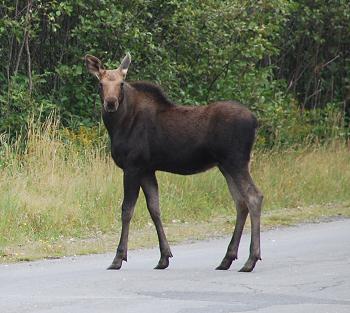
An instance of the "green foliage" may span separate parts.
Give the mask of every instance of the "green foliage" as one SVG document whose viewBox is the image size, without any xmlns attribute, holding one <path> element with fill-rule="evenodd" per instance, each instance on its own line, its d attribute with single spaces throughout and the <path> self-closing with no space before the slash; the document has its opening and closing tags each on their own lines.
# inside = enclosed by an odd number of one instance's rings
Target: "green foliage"
<svg viewBox="0 0 350 313">
<path fill-rule="evenodd" d="M 309 138 L 313 141 L 325 140 L 331 136 L 346 136 L 348 131 L 344 127 L 344 116 L 350 109 L 349 104 L 343 105 L 348 90 L 349 54 L 350 8 L 346 0 L 332 2 L 301 0 L 274 0 L 244 1 L 232 0 L 178 1 L 142 0 L 118 1 L 108 0 L 20 1 L 0 0 L 0 7 L 0 76 L 0 132 L 20 132 L 32 114 L 46 118 L 52 110 L 59 112 L 62 123 L 77 132 L 82 127 L 94 127 L 100 122 L 100 102 L 97 92 L 96 81 L 85 70 L 83 58 L 86 53 L 94 54 L 103 60 L 107 67 L 116 67 L 127 50 L 131 53 L 133 61 L 129 76 L 129 80 L 149 80 L 161 84 L 175 102 L 185 104 L 203 104 L 214 100 L 235 99 L 252 108 L 261 120 L 260 144 L 266 146 L 295 144 Z M 314 112 L 307 112 L 303 108 L 314 108 Z"/>
<path fill-rule="evenodd" d="M 287 24 L 280 38 L 281 53 L 275 61 L 277 67 L 276 78 L 282 77 L 288 80 L 288 89 L 297 96 L 302 107 L 311 108 L 322 108 L 328 103 L 334 103 L 339 102 L 337 106 L 342 107 L 341 103 L 350 93 L 349 73 L 350 69 L 350 39 L 349 35 L 350 29 L 350 6 L 348 0 L 327 1 L 321 0 L 299 0 L 294 2 L 294 6 Z"/>
</svg>

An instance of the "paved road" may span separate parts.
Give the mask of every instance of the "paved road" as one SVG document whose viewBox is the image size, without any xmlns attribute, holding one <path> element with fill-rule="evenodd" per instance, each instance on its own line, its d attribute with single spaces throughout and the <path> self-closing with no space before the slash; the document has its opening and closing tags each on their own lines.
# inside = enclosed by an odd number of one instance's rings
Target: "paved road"
<svg viewBox="0 0 350 313">
<path fill-rule="evenodd" d="M 320 313 L 331 312 L 350 313 L 350 219 L 326 223 L 305 225 L 266 232 L 262 233 L 263 261 L 258 263 L 253 273 L 238 273 L 237 271 L 243 264 L 247 255 L 249 237 L 244 234 L 239 260 L 234 263 L 230 271 L 215 271 L 214 269 L 220 262 L 228 242 L 228 238 L 173 247 L 174 256 L 169 269 L 162 271 L 152 270 L 158 260 L 158 251 L 154 249 L 129 252 L 129 262 L 119 271 L 106 271 L 105 268 L 112 259 L 112 255 L 87 256 L 9 265 L 0 265 L 0 313 L 37 312 L 63 313 L 130 312 L 154 313 L 163 312 L 171 313 L 224 312 L 316 312 Z"/>
</svg>

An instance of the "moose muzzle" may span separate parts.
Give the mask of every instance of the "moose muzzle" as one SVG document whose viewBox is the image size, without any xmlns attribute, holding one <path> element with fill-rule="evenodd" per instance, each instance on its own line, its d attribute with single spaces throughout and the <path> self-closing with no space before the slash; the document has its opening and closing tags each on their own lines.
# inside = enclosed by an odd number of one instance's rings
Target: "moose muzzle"
<svg viewBox="0 0 350 313">
<path fill-rule="evenodd" d="M 118 98 L 116 97 L 109 97 L 104 100 L 104 107 L 105 111 L 110 112 L 116 112 L 118 108 L 119 104 Z"/>
</svg>

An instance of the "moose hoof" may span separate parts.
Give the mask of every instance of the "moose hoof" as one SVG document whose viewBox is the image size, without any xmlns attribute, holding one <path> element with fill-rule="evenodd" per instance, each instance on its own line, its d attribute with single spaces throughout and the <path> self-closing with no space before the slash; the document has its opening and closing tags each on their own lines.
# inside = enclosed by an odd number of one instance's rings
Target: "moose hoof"
<svg viewBox="0 0 350 313">
<path fill-rule="evenodd" d="M 107 269 L 108 270 L 119 270 L 121 268 L 121 264 L 116 264 L 112 263 Z"/>
<path fill-rule="evenodd" d="M 252 271 L 254 267 L 248 266 L 244 266 L 238 271 L 241 272 L 251 272 Z"/>
<path fill-rule="evenodd" d="M 214 268 L 217 270 L 228 270 L 229 269 L 231 264 L 225 264 L 221 263 L 218 267 Z"/>
<path fill-rule="evenodd" d="M 113 260 L 112 264 L 106 269 L 108 270 L 118 270 L 120 269 L 122 265 L 122 260 L 120 259 L 116 259 L 118 260 Z"/>
<path fill-rule="evenodd" d="M 154 269 L 164 269 L 168 267 L 169 265 L 169 257 L 163 257 L 165 258 L 161 258 L 158 264 Z"/>
<path fill-rule="evenodd" d="M 231 259 L 229 259 L 225 257 L 222 261 L 220 265 L 217 268 L 216 266 L 216 270 L 228 270 L 230 267 L 234 259 L 235 261 L 236 257 L 235 257 Z"/>
<path fill-rule="evenodd" d="M 258 260 L 259 259 L 251 260 L 253 259 L 248 259 L 248 260 L 245 264 L 239 271 L 240 272 L 249 272 L 253 271 L 254 268 L 256 263 Z"/>
</svg>

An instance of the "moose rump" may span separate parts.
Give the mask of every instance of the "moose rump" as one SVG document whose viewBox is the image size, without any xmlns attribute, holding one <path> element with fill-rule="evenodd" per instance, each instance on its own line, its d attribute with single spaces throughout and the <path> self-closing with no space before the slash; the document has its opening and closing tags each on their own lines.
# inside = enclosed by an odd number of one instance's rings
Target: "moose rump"
<svg viewBox="0 0 350 313">
<path fill-rule="evenodd" d="M 241 271 L 252 271 L 260 257 L 260 217 L 263 196 L 252 180 L 249 171 L 249 162 L 257 125 L 256 117 L 245 107 L 234 101 L 218 101 L 205 106 L 180 106 L 172 103 L 158 86 L 147 82 L 126 82 L 125 77 L 131 61 L 130 54 L 125 57 L 117 70 L 104 70 L 101 60 L 87 54 L 85 58 L 88 70 L 99 79 L 103 121 L 108 131 L 111 141 L 111 151 L 114 161 L 123 171 L 124 197 L 122 207 L 122 231 L 116 255 L 109 269 L 120 269 L 123 261 L 127 261 L 127 246 L 129 225 L 141 187 L 146 197 L 147 206 L 157 231 L 161 255 L 156 269 L 167 268 L 172 254 L 162 225 L 159 206 L 158 186 L 155 171 L 163 171 L 185 175 L 194 174 L 217 166 L 225 178 L 236 206 L 237 216 L 235 228 L 225 256 L 217 269 L 228 269 L 237 257 L 239 244 L 246 219 L 249 213 L 251 221 L 251 235 L 250 256 Z"/>
</svg>

